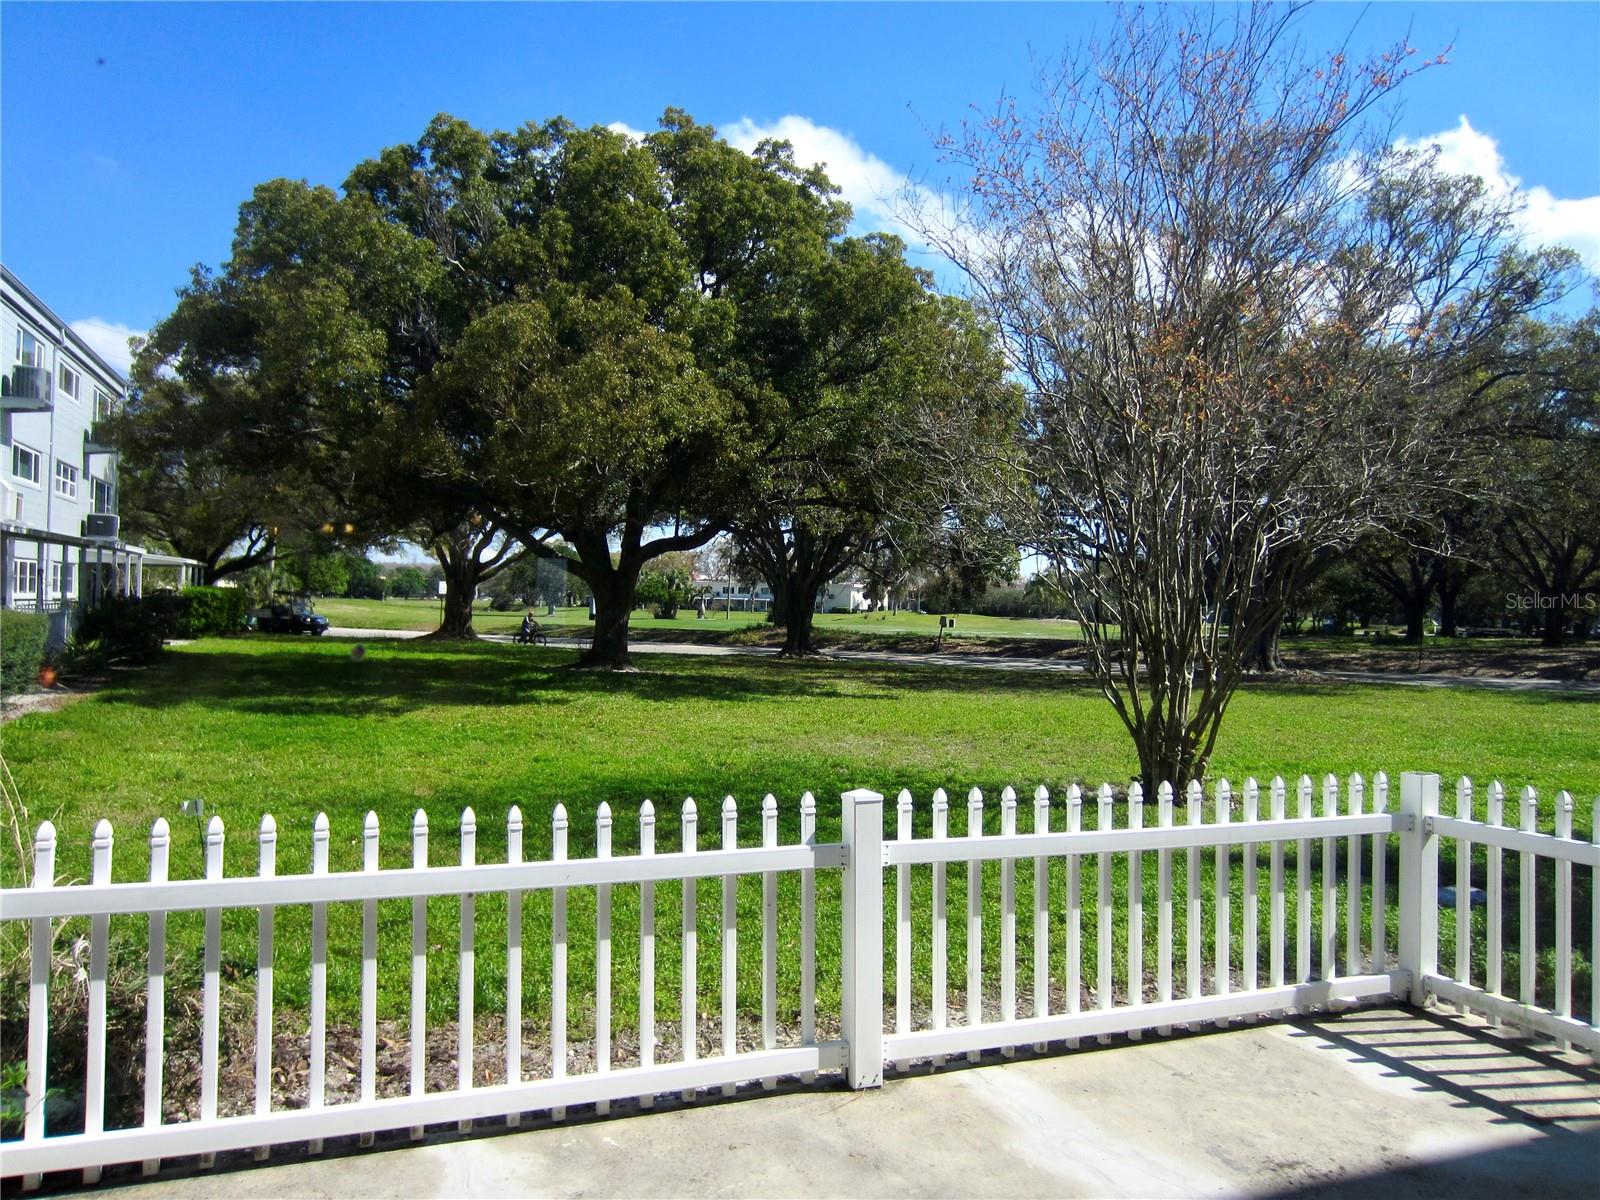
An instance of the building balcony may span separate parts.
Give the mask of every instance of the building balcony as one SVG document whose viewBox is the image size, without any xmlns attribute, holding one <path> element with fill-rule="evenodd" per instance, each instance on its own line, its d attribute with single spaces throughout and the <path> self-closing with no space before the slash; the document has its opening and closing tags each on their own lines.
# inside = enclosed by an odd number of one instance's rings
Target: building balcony
<svg viewBox="0 0 1600 1200">
<path fill-rule="evenodd" d="M 95 420 L 84 433 L 84 452 L 85 456 L 96 455 L 115 455 L 121 453 L 114 442 L 111 422 L 104 420 Z"/>
<path fill-rule="evenodd" d="M 0 410 L 11 412 L 49 412 L 53 406 L 52 380 L 49 368 L 17 365 L 10 372 L 0 376 Z"/>
</svg>

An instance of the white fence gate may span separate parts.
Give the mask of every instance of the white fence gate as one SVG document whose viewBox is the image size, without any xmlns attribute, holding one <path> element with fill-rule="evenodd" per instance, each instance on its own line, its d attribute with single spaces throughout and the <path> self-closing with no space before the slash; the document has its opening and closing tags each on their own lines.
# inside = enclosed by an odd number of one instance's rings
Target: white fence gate
<svg viewBox="0 0 1600 1200">
<path fill-rule="evenodd" d="M 1017 798 L 1009 787 L 1000 796 L 1000 835 L 985 836 L 983 794 L 968 793 L 966 837 L 950 838 L 947 794 L 932 796 L 931 836 L 916 838 L 913 797 L 902 791 L 895 804 L 896 838 L 884 839 L 884 797 L 864 789 L 843 794 L 841 841 L 818 844 L 813 797 L 802 797 L 799 844 L 778 845 L 778 804 L 768 795 L 761 808 L 761 845 L 739 848 L 734 800 L 722 804 L 719 849 L 700 849 L 694 801 L 680 812 L 681 850 L 656 853 L 656 814 L 648 801 L 639 813 L 639 854 L 612 857 L 612 812 L 599 807 L 594 858 L 568 859 L 566 810 L 554 812 L 551 860 L 524 863 L 522 814 L 508 814 L 506 863 L 476 863 L 476 818 L 469 808 L 460 822 L 460 866 L 428 867 L 428 822 L 416 814 L 410 869 L 379 870 L 377 818 L 369 813 L 362 835 L 363 870 L 329 873 L 327 816 L 315 820 L 310 875 L 276 875 L 276 824 L 262 819 L 256 877 L 224 878 L 220 819 L 207 828 L 204 879 L 168 881 L 169 829 L 159 820 L 151 834 L 149 882 L 111 884 L 113 831 L 103 820 L 95 830 L 89 884 L 54 887 L 55 830 L 46 822 L 36 836 L 34 887 L 0 891 L 0 920 L 31 923 L 25 1135 L 4 1145 L 4 1173 L 37 1187 L 43 1172 L 80 1168 L 89 1182 L 108 1164 L 198 1155 L 305 1141 L 315 1153 L 325 1139 L 501 1116 L 514 1125 L 522 1114 L 634 1098 L 647 1107 L 655 1096 L 840 1071 L 851 1088 L 879 1086 L 885 1064 L 1002 1050 L 1189 1028 L 1395 997 L 1420 1005 L 1432 997 L 1600 1054 L 1600 997 L 1590 994 L 1589 1022 L 1573 1017 L 1572 866 L 1600 873 L 1600 846 L 1573 838 L 1571 797 L 1559 796 L 1555 836 L 1534 833 L 1534 793 L 1523 792 L 1520 828 L 1505 827 L 1503 789 L 1489 788 L 1485 821 L 1474 819 L 1471 783 L 1458 786 L 1455 816 L 1440 816 L 1438 775 L 1405 774 L 1395 812 L 1381 772 L 1369 790 L 1361 778 L 1312 780 L 1284 783 L 1215 786 L 1209 812 L 1198 784 L 1179 797 L 1162 784 L 1152 807 L 1136 783 L 1119 802 L 1108 785 L 1087 796 L 1074 786 L 1055 802 L 1042 787 L 1032 797 L 1032 832 L 1017 833 Z M 696 1057 L 696 971 L 681 972 L 682 1060 L 656 1063 L 655 886 L 682 887 L 682 961 L 695 964 L 700 880 L 721 880 L 721 1055 Z M 149 919 L 143 1124 L 105 1130 L 106 992 L 109 922 L 127 914 Z M 46 1126 L 51 968 L 58 920 L 90 920 L 84 1130 L 52 1136 Z M 200 1094 L 197 1120 L 162 1121 L 167 913 L 204 913 Z M 255 1111 L 218 1116 L 221 912 L 232 908 L 257 910 Z M 305 1109 L 273 1109 L 274 913 L 287 906 L 310 906 L 309 1086 Z M 360 1100 L 326 1104 L 328 905 L 362 907 Z M 410 1094 L 376 1096 L 378 902 L 411 899 Z M 458 1081 L 451 1091 L 426 1090 L 427 898 L 459 897 Z M 507 911 L 505 1083 L 474 1087 L 475 896 L 504 893 Z M 522 896 L 541 889 L 551 894 L 551 1075 L 523 1079 Z M 595 888 L 595 1066 L 593 1073 L 567 1076 L 568 891 Z M 639 1067 L 611 1070 L 612 889 L 639 887 Z M 761 876 L 761 1048 L 738 1049 L 736 880 Z M 817 1038 L 817 872 L 841 871 L 842 963 L 838 1041 Z M 778 875 L 800 877 L 799 1044 L 778 1045 Z M 1555 993 L 1552 1007 L 1535 1004 L 1535 860 L 1555 862 Z M 1501 992 L 1502 854 L 1520 855 L 1519 987 L 1515 998 Z M 1440 839 L 1458 840 L 1456 964 L 1448 977 L 1438 970 Z M 914 872 L 930 872 L 928 1017 L 913 1029 Z M 951 1011 L 948 872 L 966 870 L 964 1013 Z M 1024 1014 L 1017 989 L 1017 862 L 1033 862 L 1031 990 Z M 1487 893 L 1487 977 L 1470 979 L 1472 847 L 1484 847 Z M 985 868 L 1000 871 L 1000 960 L 997 1004 L 982 963 Z M 1147 938 L 1143 871 L 1151 854 L 1156 872 L 1155 938 Z M 1082 978 L 1084 904 L 1094 905 L 1094 977 Z M 1127 855 L 1127 912 L 1114 913 L 1113 858 Z M 1600 962 L 1600 886 L 1592 889 L 1590 960 Z M 1400 835 L 1396 910 L 1388 905 L 1390 835 Z M 1212 866 L 1211 928 L 1203 928 L 1202 876 Z M 884 1019 L 886 963 L 894 968 L 894 1017 Z M 1064 922 L 1063 953 L 1052 956 L 1052 921 Z M 1174 895 L 1174 855 L 1184 855 L 1183 894 Z M 1065 895 L 1051 885 L 1053 861 L 1064 863 Z M 885 903 L 885 871 L 892 873 L 892 927 Z M 1234 849 L 1242 855 L 1241 887 L 1234 888 Z M 1174 961 L 1175 927 L 1181 923 L 1183 959 Z M 1264 906 L 1268 954 L 1259 960 Z M 1284 847 L 1296 846 L 1289 880 Z"/>
</svg>

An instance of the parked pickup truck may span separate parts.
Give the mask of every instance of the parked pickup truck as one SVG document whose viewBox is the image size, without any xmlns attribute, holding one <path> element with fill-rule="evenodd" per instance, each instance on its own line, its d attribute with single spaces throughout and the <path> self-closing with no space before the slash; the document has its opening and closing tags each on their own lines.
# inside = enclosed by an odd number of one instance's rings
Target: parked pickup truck
<svg viewBox="0 0 1600 1200">
<path fill-rule="evenodd" d="M 329 619 L 315 613 L 307 601 L 296 601 L 292 603 L 281 603 L 253 611 L 250 615 L 254 628 L 260 632 L 297 634 L 305 633 L 320 637 L 329 627 Z"/>
</svg>

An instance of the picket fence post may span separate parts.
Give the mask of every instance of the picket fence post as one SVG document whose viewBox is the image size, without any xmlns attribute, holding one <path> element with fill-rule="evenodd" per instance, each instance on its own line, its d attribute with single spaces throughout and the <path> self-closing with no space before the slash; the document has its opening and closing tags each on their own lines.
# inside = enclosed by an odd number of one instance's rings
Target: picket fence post
<svg viewBox="0 0 1600 1200">
<path fill-rule="evenodd" d="M 1400 812 L 1409 824 L 1401 833 L 1399 897 L 1399 966 L 1410 974 L 1409 999 L 1412 1006 L 1423 1006 L 1426 996 L 1423 976 L 1437 974 L 1438 934 L 1438 841 L 1429 823 L 1439 809 L 1440 776 L 1406 771 L 1402 777 Z"/>
<path fill-rule="evenodd" d="M 883 1043 L 882 1020 L 883 992 L 883 868 L 882 863 L 883 795 L 863 788 L 842 795 L 842 840 L 845 850 L 843 887 L 842 1032 L 847 1047 L 849 1087 L 856 1089 L 880 1087 L 883 1081 Z"/>
</svg>

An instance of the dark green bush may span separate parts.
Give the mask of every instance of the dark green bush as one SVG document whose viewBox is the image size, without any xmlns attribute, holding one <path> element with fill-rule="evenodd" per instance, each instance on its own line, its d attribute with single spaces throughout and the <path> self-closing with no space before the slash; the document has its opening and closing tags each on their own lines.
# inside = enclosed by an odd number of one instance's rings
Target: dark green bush
<svg viewBox="0 0 1600 1200">
<path fill-rule="evenodd" d="M 0 612 L 0 689 L 7 693 L 18 692 L 36 683 L 44 657 L 49 628 L 48 614 L 7 611 Z"/>
<path fill-rule="evenodd" d="M 84 643 L 98 641 L 107 661 L 149 662 L 158 656 L 165 640 L 174 636 L 183 610 L 183 599 L 169 592 L 145 597 L 107 597 L 85 613 L 77 631 L 77 639 Z"/>
<path fill-rule="evenodd" d="M 177 636 L 188 638 L 233 634 L 244 630 L 246 621 L 246 597 L 242 590 L 235 588 L 203 587 L 196 586 L 183 589 L 179 598 L 184 605 L 176 623 Z"/>
</svg>

